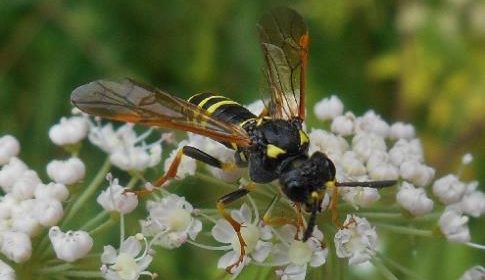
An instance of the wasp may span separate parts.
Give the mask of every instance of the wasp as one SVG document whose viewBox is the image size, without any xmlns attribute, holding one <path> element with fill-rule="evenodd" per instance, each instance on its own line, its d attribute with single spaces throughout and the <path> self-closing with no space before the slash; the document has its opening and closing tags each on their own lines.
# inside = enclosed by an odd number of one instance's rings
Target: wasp
<svg viewBox="0 0 485 280">
<path fill-rule="evenodd" d="M 203 135 L 221 143 L 235 152 L 235 162 L 238 167 L 248 167 L 250 179 L 255 183 L 268 183 L 277 180 L 283 194 L 292 201 L 301 215 L 301 206 L 311 214 L 303 235 L 303 241 L 307 240 L 312 234 L 318 212 L 322 211 L 321 204 L 328 188 L 333 190 L 331 209 L 336 214 L 337 187 L 354 187 L 358 186 L 376 188 L 391 186 L 395 184 L 395 180 L 362 182 L 337 182 L 335 164 L 323 153 L 318 151 L 308 155 L 309 138 L 302 126 L 305 116 L 305 74 L 307 69 L 309 38 L 307 27 L 302 17 L 291 8 L 275 8 L 262 17 L 258 25 L 260 42 L 265 62 L 263 73 L 267 81 L 265 104 L 265 110 L 258 116 L 236 102 L 226 97 L 207 92 L 197 94 L 185 100 L 162 91 L 131 80 L 116 82 L 99 80 L 81 86 L 72 91 L 71 100 L 74 105 L 86 113 L 113 120 L 166 128 L 177 129 Z M 153 183 L 154 187 L 159 187 L 176 176 L 177 170 L 183 156 L 187 156 L 217 168 L 226 169 L 231 166 L 195 147 L 184 146 L 178 152 L 166 173 Z M 217 203 L 217 207 L 222 216 L 232 225 L 238 237 L 241 247 L 239 261 L 227 268 L 228 272 L 242 261 L 245 254 L 245 242 L 241 234 L 241 224 L 232 218 L 225 208 L 230 203 L 248 194 L 254 187 L 245 187 L 234 191 L 220 198 Z M 339 222 L 337 216 L 332 214 L 335 223 Z"/>
</svg>

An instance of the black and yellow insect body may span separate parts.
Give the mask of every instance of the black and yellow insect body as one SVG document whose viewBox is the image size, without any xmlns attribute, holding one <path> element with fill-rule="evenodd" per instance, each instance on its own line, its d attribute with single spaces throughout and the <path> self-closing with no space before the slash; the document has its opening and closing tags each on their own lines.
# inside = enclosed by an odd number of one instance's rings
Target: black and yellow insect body
<svg viewBox="0 0 485 280">
<path fill-rule="evenodd" d="M 256 183 L 267 183 L 277 180 L 283 193 L 293 202 L 299 213 L 302 207 L 312 214 L 303 235 L 303 241 L 307 240 L 312 234 L 316 219 L 316 214 L 321 211 L 320 206 L 327 189 L 331 188 L 333 192 L 330 208 L 334 222 L 338 224 L 336 207 L 337 197 L 337 187 L 345 186 L 349 187 L 360 186 L 378 188 L 394 185 L 396 181 L 348 182 L 336 182 L 335 177 L 335 165 L 324 153 L 318 152 L 308 155 L 309 139 L 302 127 L 305 116 L 305 75 L 308 53 L 309 38 L 306 26 L 301 16 L 293 10 L 286 8 L 278 8 L 263 16 L 258 26 L 261 44 L 266 64 L 264 71 L 268 85 L 265 109 L 258 117 L 236 102 L 225 97 L 207 93 L 196 94 L 187 101 L 159 90 L 128 80 L 121 82 L 95 81 L 79 87 L 74 90 L 71 96 L 72 103 L 85 112 L 110 119 L 147 125 L 184 130 L 206 136 L 221 143 L 235 151 L 236 164 L 242 167 L 247 166 L 249 170 L 249 178 Z M 152 184 L 158 188 L 176 175 L 182 156 L 188 156 L 212 166 L 224 169 L 231 166 L 194 147 L 186 146 L 180 150 L 165 174 Z M 240 231 L 242 225 L 232 218 L 225 210 L 225 206 L 250 192 L 251 188 L 241 188 L 220 198 L 217 204 L 219 211 L 235 230 L 241 246 L 240 257 L 236 263 L 227 268 L 228 272 L 243 260 L 246 245 Z M 298 217 L 299 221 L 298 226 L 303 227 L 302 217 Z"/>
</svg>

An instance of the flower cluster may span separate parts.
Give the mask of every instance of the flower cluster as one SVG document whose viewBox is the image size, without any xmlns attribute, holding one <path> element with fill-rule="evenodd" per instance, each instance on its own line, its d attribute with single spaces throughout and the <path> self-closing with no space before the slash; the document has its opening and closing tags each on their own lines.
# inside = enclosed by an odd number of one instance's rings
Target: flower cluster
<svg viewBox="0 0 485 280">
<path fill-rule="evenodd" d="M 5 194 L 0 197 L 0 250 L 2 254 L 15 263 L 23 263 L 29 260 L 33 252 L 32 239 L 42 233 L 44 228 L 50 228 L 49 235 L 55 253 L 59 259 L 70 262 L 83 257 L 89 252 L 92 246 L 92 239 L 85 231 L 78 231 L 74 233 L 63 234 L 57 226 L 64 216 L 64 206 L 70 194 L 69 188 L 84 178 L 85 170 L 83 162 L 76 157 L 72 157 L 65 161 L 59 160 L 51 161 L 47 166 L 47 175 L 54 181 L 47 183 L 43 183 L 37 172 L 29 168 L 21 159 L 17 157 L 20 151 L 20 146 L 18 142 L 13 136 L 7 135 L 0 137 L 0 186 Z M 54 132 L 52 137 L 56 139 L 56 144 L 75 144 L 73 138 L 62 140 L 58 138 L 59 126 L 69 126 L 70 119 L 63 119 L 60 124 L 53 127 Z M 5 275 L 15 274 L 11 271 L 4 268 Z M 78 136 L 77 141 L 82 140 L 83 136 Z M 3 267 L 8 265 L 2 262 Z"/>
<path fill-rule="evenodd" d="M 70 155 L 68 159 L 52 160 L 46 166 L 46 175 L 53 181 L 44 184 L 39 175 L 18 158 L 21 145 L 10 135 L 0 137 L 0 186 L 5 194 L 0 197 L 0 251 L 9 261 L 0 261 L 0 277 L 12 280 L 21 267 L 15 264 L 31 260 L 46 261 L 34 267 L 43 267 L 37 272 L 52 276 L 74 270 L 80 277 L 102 277 L 106 279 L 137 279 L 143 277 L 156 278 L 157 274 L 149 271 L 150 264 L 165 262 L 157 256 L 157 251 L 188 246 L 220 253 L 216 267 L 238 277 L 248 265 L 272 269 L 276 277 L 287 280 L 303 280 L 316 268 L 341 262 L 354 266 L 367 263 L 386 275 L 393 273 L 384 266 L 383 256 L 379 252 L 380 235 L 390 232 L 440 238 L 482 249 L 482 245 L 473 243 L 467 221 L 482 216 L 485 211 L 485 195 L 478 188 L 478 181 L 466 182 L 460 178 L 461 171 L 434 179 L 436 171 L 426 163 L 421 143 L 412 125 L 399 122 L 389 125 L 372 110 L 359 117 L 344 109 L 344 105 L 335 95 L 316 103 L 314 112 L 322 128 L 309 128 L 309 154 L 319 151 L 326 154 L 336 165 L 336 182 L 353 182 L 395 180 L 398 185 L 381 192 L 375 188 L 343 187 L 325 191 L 321 206 L 322 216 L 329 218 L 331 210 L 347 217 L 342 221 L 318 218 L 308 240 L 304 238 L 308 215 L 290 200 L 282 195 L 276 182 L 253 189 L 244 169 L 236 167 L 234 151 L 215 141 L 189 132 L 186 139 L 176 142 L 173 134 L 164 133 L 158 137 L 152 128 L 138 136 L 132 124 L 118 126 L 74 112 L 74 116 L 63 118 L 49 130 L 49 136 L 53 143 L 65 149 Z M 170 181 L 154 191 L 141 208 L 140 199 L 132 188 L 147 182 L 145 171 L 163 164 L 166 172 L 180 149 L 187 144 L 208 153 L 223 162 L 223 169 L 207 166 L 198 171 L 194 158 L 182 157 L 175 179 L 180 180 L 195 175 L 202 183 L 254 190 L 242 200 L 239 207 L 226 204 L 226 209 L 198 208 L 202 202 L 190 197 L 186 198 L 173 193 Z M 85 182 L 86 168 L 79 155 L 84 138 L 106 153 L 106 160 L 91 181 Z M 120 231 L 119 244 L 105 244 L 102 252 L 91 254 L 100 233 L 118 223 Z M 98 214 L 86 221 L 79 221 L 73 230 L 71 221 L 82 211 L 88 201 L 98 202 Z M 128 238 L 124 222 L 135 210 L 147 212 L 137 228 L 130 228 Z M 462 275 L 462 279 L 480 279 L 484 273 L 483 267 L 475 266 Z M 96 269 L 84 272 L 79 260 L 93 257 L 99 261 Z M 112 164 L 118 169 L 112 173 L 125 171 L 131 179 L 126 185 L 110 173 Z M 257 115 L 264 106 L 261 101 L 247 106 Z M 173 149 L 162 162 L 162 145 Z M 472 161 L 471 155 L 464 155 L 461 170 Z M 37 236 L 40 241 L 32 244 L 32 238 Z M 378 205 L 385 205 L 385 212 L 381 212 Z M 108 182 L 103 190 L 104 177 Z"/>
</svg>

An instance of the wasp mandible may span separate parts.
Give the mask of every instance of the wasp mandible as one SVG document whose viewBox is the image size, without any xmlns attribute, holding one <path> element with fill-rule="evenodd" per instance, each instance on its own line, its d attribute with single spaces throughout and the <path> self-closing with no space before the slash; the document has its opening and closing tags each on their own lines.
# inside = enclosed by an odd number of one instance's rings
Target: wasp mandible
<svg viewBox="0 0 485 280">
<path fill-rule="evenodd" d="M 199 93 L 185 100 L 157 89 L 146 86 L 131 80 L 116 82 L 99 80 L 81 86 L 72 91 L 71 100 L 74 105 L 86 113 L 109 119 L 152 126 L 177 129 L 203 135 L 219 142 L 235 151 L 235 161 L 238 167 L 248 167 L 250 179 L 256 183 L 267 183 L 277 180 L 282 191 L 295 205 L 299 211 L 303 207 L 311 214 L 303 235 L 303 242 L 311 236 L 315 224 L 316 214 L 322 210 L 320 206 L 327 189 L 331 188 L 333 193 L 330 207 L 334 221 L 338 223 L 336 216 L 337 187 L 352 187 L 357 186 L 378 188 L 395 185 L 395 180 L 363 182 L 337 182 L 335 178 L 336 171 L 333 162 L 323 153 L 318 151 L 308 155 L 309 138 L 302 126 L 305 116 L 305 74 L 307 66 L 309 39 L 307 27 L 302 17 L 290 8 L 275 8 L 262 17 L 258 25 L 260 42 L 265 62 L 263 72 L 267 82 L 267 86 L 264 110 L 258 117 L 236 102 L 226 97 L 210 93 Z M 152 184 L 158 188 L 175 176 L 182 157 L 187 156 L 215 167 L 224 169 L 229 168 L 227 164 L 195 147 L 185 146 L 178 151 L 177 155 L 166 173 Z M 225 209 L 226 205 L 248 194 L 252 188 L 241 188 L 220 198 L 217 203 L 218 211 L 233 227 L 239 239 L 241 247 L 239 261 L 227 268 L 228 272 L 242 261 L 245 254 L 245 243 L 241 233 L 241 224 L 232 218 Z"/>
</svg>

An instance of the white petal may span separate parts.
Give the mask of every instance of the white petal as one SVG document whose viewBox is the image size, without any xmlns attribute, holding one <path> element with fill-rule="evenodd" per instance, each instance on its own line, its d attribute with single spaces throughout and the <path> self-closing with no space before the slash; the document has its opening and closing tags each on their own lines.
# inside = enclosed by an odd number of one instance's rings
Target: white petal
<svg viewBox="0 0 485 280">
<path fill-rule="evenodd" d="M 21 263 L 27 261 L 31 256 L 32 250 L 32 246 L 30 238 L 25 233 L 19 232 L 14 232 L 9 231 L 1 233 L 1 237 L 2 241 L 0 250 L 4 255 L 13 261 L 17 263 Z"/>
<path fill-rule="evenodd" d="M 251 252 L 251 256 L 255 261 L 259 262 L 263 262 L 268 256 L 271 251 L 273 244 L 270 242 L 258 241 L 256 246 L 252 253 Z"/>
<path fill-rule="evenodd" d="M 122 243 L 120 247 L 120 253 L 125 253 L 133 257 L 135 257 L 139 254 L 141 250 L 141 246 L 140 241 L 135 238 L 134 236 L 131 236 L 122 242 Z"/>
<path fill-rule="evenodd" d="M 17 156 L 20 150 L 20 145 L 17 139 L 14 137 L 10 135 L 6 135 L 2 137 L 0 137 L 0 166 L 1 166 L 8 163 L 10 159 Z"/>
<path fill-rule="evenodd" d="M 222 243 L 231 243 L 235 235 L 235 232 L 231 225 L 227 221 L 223 219 L 219 219 L 216 223 L 216 224 L 212 229 L 211 233 L 214 238 L 218 241 Z"/>
<path fill-rule="evenodd" d="M 103 247 L 103 252 L 101 256 L 101 262 L 104 264 L 113 264 L 116 262 L 117 252 L 115 248 L 113 246 L 109 245 Z"/>
</svg>

